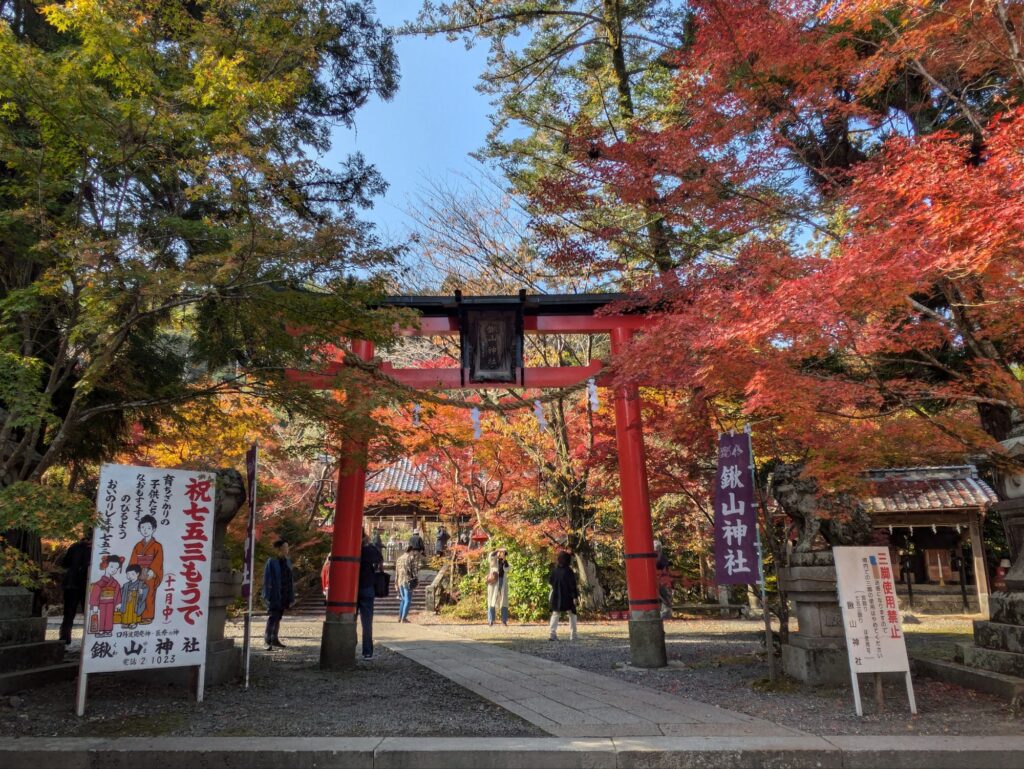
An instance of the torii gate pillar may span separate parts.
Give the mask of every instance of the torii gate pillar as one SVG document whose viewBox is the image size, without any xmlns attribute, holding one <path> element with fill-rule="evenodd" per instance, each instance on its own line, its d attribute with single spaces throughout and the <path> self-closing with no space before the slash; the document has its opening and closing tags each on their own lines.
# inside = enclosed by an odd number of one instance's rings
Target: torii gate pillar
<svg viewBox="0 0 1024 769">
<path fill-rule="evenodd" d="M 632 664 L 639 667 L 655 668 L 667 666 L 664 629 L 661 613 L 661 602 L 658 591 L 647 475 L 646 470 L 639 392 L 637 385 L 615 387 L 614 393 L 624 539 L 624 553 L 630 614 L 629 631 Z M 623 328 L 613 328 L 611 332 L 611 347 L 613 354 L 618 354 L 630 340 L 633 331 Z"/>
<path fill-rule="evenodd" d="M 356 665 L 356 613 L 363 526 L 363 515 L 367 462 L 367 442 L 365 438 L 357 439 L 349 438 L 342 442 L 332 544 L 329 583 L 320 655 L 320 668 L 324 670 L 342 670 L 352 668 Z M 353 340 L 352 347 L 354 354 L 364 360 L 373 359 L 374 343 L 363 340 Z"/>
</svg>

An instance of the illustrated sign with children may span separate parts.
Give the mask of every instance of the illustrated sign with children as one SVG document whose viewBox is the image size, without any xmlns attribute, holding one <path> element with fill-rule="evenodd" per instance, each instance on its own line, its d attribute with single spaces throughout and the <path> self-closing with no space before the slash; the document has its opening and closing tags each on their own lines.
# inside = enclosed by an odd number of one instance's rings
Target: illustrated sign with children
<svg viewBox="0 0 1024 769">
<path fill-rule="evenodd" d="M 97 500 L 97 523 L 93 540 L 79 681 L 78 714 L 84 714 L 87 675 L 92 673 L 189 666 L 199 667 L 197 697 L 201 701 L 206 649 L 211 547 L 214 514 L 215 474 L 107 464 L 102 467 Z"/>
</svg>

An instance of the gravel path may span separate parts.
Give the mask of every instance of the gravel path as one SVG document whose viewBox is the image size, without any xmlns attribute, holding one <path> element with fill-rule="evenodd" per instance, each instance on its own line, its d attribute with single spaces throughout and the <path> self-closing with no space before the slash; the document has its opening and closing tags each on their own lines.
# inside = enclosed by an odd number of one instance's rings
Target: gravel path
<svg viewBox="0 0 1024 769">
<path fill-rule="evenodd" d="M 903 684 L 886 685 L 887 712 L 875 716 L 870 677 L 863 677 L 862 688 L 866 717 L 856 717 L 849 688 L 814 688 L 791 684 L 768 691 L 759 684 L 768 676 L 759 634 L 760 623 L 741 620 L 674 620 L 666 622 L 668 654 L 675 666 L 663 670 L 647 671 L 620 668 L 629 658 L 627 622 L 581 622 L 579 643 L 547 642 L 547 627 L 539 624 L 513 624 L 506 628 L 481 624 L 453 624 L 446 618 L 429 617 L 424 622 L 449 625 L 448 631 L 470 638 L 489 641 L 523 653 L 531 654 L 706 703 L 745 713 L 818 735 L 859 734 L 920 734 L 1024 735 L 1024 722 L 1000 699 L 926 678 L 916 678 L 914 684 L 919 713 L 915 718 L 909 714 Z M 912 655 L 918 646 L 927 648 L 931 656 L 952 656 L 952 641 L 970 639 L 970 621 L 966 618 L 921 618 L 921 624 L 905 626 Z"/>
<path fill-rule="evenodd" d="M 542 730 L 417 664 L 378 645 L 373 659 L 349 673 L 324 674 L 318 669 L 321 621 L 304 618 L 285 618 L 280 635 L 288 649 L 273 653 L 254 648 L 252 686 L 247 692 L 239 685 L 209 687 L 203 703 L 195 703 L 183 686 L 128 684 L 116 674 L 91 676 L 86 716 L 80 719 L 74 715 L 75 681 L 56 683 L 12 697 L 0 698 L 0 736 L 116 737 L 125 736 L 546 736 Z M 228 635 L 241 635 L 241 623 L 228 623 Z"/>
</svg>

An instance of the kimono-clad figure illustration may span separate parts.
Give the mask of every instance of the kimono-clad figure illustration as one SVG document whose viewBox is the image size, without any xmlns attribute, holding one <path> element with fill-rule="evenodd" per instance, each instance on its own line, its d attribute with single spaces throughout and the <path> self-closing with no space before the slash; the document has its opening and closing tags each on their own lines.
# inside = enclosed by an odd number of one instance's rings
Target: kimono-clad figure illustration
<svg viewBox="0 0 1024 769">
<path fill-rule="evenodd" d="M 134 547 L 129 560 L 129 565 L 138 565 L 141 569 L 141 579 L 147 585 L 148 591 L 145 598 L 145 605 L 138 620 L 138 624 L 151 624 L 155 615 L 155 605 L 157 589 L 163 576 L 163 549 L 161 544 L 152 537 L 158 523 L 153 516 L 147 515 L 140 519 L 138 526 L 142 538 Z"/>
<path fill-rule="evenodd" d="M 141 579 L 142 567 L 135 565 L 129 565 L 125 572 L 127 580 L 121 588 L 122 597 L 119 607 L 119 615 L 114 618 L 122 625 L 128 628 L 133 628 L 141 622 L 149 590 L 149 586 Z"/>
<path fill-rule="evenodd" d="M 89 596 L 89 633 L 97 637 L 103 637 L 112 635 L 115 611 L 121 602 L 122 594 L 120 583 L 114 578 L 122 569 L 124 558 L 114 555 L 107 555 L 102 558 L 100 565 L 103 575 L 96 582 L 92 584 Z"/>
</svg>

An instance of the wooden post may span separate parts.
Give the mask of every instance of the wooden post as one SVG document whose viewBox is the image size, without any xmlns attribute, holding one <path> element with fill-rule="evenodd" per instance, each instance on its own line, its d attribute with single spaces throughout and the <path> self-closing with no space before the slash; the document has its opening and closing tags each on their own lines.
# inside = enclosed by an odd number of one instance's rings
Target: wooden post
<svg viewBox="0 0 1024 769">
<path fill-rule="evenodd" d="M 969 517 L 969 528 L 971 540 L 972 554 L 979 605 L 979 611 L 984 617 L 989 617 L 989 584 L 987 570 L 987 561 L 981 534 L 980 517 L 978 513 L 971 513 Z"/>
<path fill-rule="evenodd" d="M 874 680 L 874 688 L 876 709 L 876 713 L 882 713 L 884 710 L 884 694 L 882 674 L 877 672 L 873 674 Z"/>
<path fill-rule="evenodd" d="M 770 682 L 774 683 L 777 679 L 774 653 L 774 642 L 771 624 L 771 616 L 768 603 L 764 565 L 764 554 L 757 516 L 755 515 L 756 546 L 758 558 L 758 576 L 763 615 L 768 673 Z M 753 454 L 751 429 L 748 423 L 744 428 L 748 439 L 749 475 L 752 491 L 755 501 L 763 516 L 766 536 L 770 523 L 768 517 L 767 507 L 760 495 L 757 483 Z"/>
</svg>

